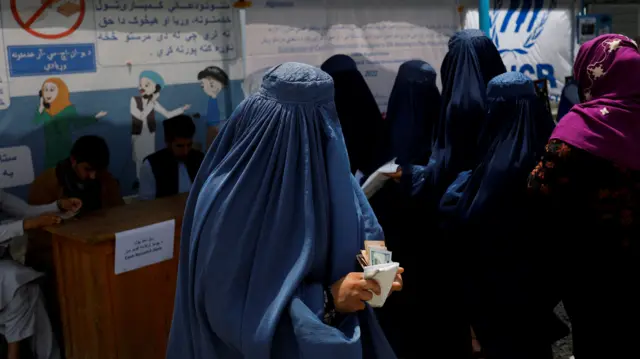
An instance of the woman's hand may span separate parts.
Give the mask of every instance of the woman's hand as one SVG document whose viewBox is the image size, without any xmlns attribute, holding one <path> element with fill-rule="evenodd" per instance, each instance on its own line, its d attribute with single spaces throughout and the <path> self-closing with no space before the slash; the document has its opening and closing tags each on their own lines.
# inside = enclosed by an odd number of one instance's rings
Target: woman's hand
<svg viewBox="0 0 640 359">
<path fill-rule="evenodd" d="M 60 210 L 64 211 L 77 212 L 82 206 L 82 202 L 80 199 L 76 198 L 64 198 L 66 199 L 62 199 L 58 200 L 57 204 Z"/>
<path fill-rule="evenodd" d="M 351 313 L 365 309 L 365 301 L 371 300 L 373 296 L 372 292 L 379 296 L 381 290 L 379 284 L 374 280 L 365 280 L 363 272 L 352 272 L 331 286 L 331 291 L 334 301 L 334 305 L 337 312 L 346 313 Z"/>
<path fill-rule="evenodd" d="M 39 112 L 41 114 L 45 111 L 45 107 L 44 103 L 45 105 L 44 99 L 41 95 L 40 97 Z"/>
<path fill-rule="evenodd" d="M 397 291 L 401 291 L 403 287 L 403 282 L 402 275 L 400 275 L 404 272 L 404 268 L 400 267 L 399 267 L 397 271 L 396 278 L 395 278 L 393 283 L 389 294 L 390 294 Z"/>
<path fill-rule="evenodd" d="M 46 227 L 49 226 L 61 223 L 61 219 L 59 216 L 48 214 L 44 214 L 34 218 L 25 219 L 23 222 L 23 226 L 24 230 L 28 230 Z"/>
<path fill-rule="evenodd" d="M 395 173 L 385 173 L 386 176 L 392 179 L 397 182 L 400 182 L 402 175 L 402 169 L 399 165 Z"/>
</svg>

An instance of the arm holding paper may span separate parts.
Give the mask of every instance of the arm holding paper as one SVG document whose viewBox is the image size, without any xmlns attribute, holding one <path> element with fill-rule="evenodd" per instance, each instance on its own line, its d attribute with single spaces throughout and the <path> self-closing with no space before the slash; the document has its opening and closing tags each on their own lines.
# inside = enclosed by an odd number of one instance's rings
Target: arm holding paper
<svg viewBox="0 0 640 359">
<path fill-rule="evenodd" d="M 364 232 L 365 232 L 364 241 L 362 245 L 368 257 L 370 257 L 369 251 L 369 247 L 377 247 L 386 250 L 384 239 L 384 234 L 372 209 L 363 191 L 355 190 L 360 210 L 359 212 Z M 362 274 L 364 279 L 375 280 L 380 285 L 383 292 L 385 291 L 384 287 L 388 287 L 387 292 L 383 294 L 374 292 L 375 296 L 370 303 L 377 304 L 374 306 L 381 306 L 391 292 L 402 290 L 402 279 L 401 274 L 405 270 L 399 267 L 398 263 L 393 263 L 395 266 L 395 275 L 391 276 L 392 279 L 385 281 L 387 283 L 380 283 L 377 273 L 367 279 L 367 268 Z M 352 175 L 352 181 L 355 187 L 358 185 L 355 179 Z M 389 252 L 388 260 L 390 261 L 391 257 Z M 375 266 L 368 267 L 379 269 Z M 371 259 L 367 258 L 367 262 Z"/>
</svg>

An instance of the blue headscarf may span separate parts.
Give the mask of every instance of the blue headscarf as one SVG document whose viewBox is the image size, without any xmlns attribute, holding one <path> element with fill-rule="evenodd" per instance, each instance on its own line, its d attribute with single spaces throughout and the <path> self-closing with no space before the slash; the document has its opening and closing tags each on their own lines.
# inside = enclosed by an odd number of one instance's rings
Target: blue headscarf
<svg viewBox="0 0 640 359">
<path fill-rule="evenodd" d="M 397 158 L 396 163 L 403 165 L 410 164 L 419 164 L 426 165 L 431 152 L 433 128 L 439 118 L 441 102 L 441 96 L 436 84 L 437 72 L 427 63 L 420 60 L 413 60 L 403 63 L 400 67 L 390 94 L 386 120 L 390 127 L 390 146 L 388 159 Z"/>
<path fill-rule="evenodd" d="M 554 316 L 552 298 L 541 290 L 531 255 L 534 251 L 528 245 L 527 230 L 535 227 L 527 195 L 527 179 L 554 128 L 548 119 L 540 116 L 546 105 L 537 98 L 533 82 L 526 76 L 518 72 L 509 72 L 493 78 L 487 86 L 488 113 L 477 148 L 483 159 L 474 170 L 462 172 L 443 196 L 441 212 L 453 214 L 446 226 L 448 239 L 458 244 L 460 256 L 468 267 L 462 271 L 469 274 L 466 283 L 470 320 L 489 358 L 514 358 L 526 353 L 537 353 L 526 357 L 545 357 L 539 353 L 550 351 L 551 336 L 556 334 L 554 329 L 561 325 Z"/>
<path fill-rule="evenodd" d="M 323 324 L 324 289 L 355 269 L 355 257 L 367 239 L 383 240 L 383 234 L 362 192 L 349 171 L 348 159 L 333 100 L 333 83 L 330 76 L 315 67 L 297 63 L 286 63 L 270 69 L 265 75 L 261 89 L 240 104 L 213 143 L 194 182 L 187 203 L 183 225 L 178 281 L 173 323 L 168 346 L 167 359 L 228 359 L 309 358 L 314 359 L 395 358 L 370 308 L 348 316 L 336 328 Z"/>
<path fill-rule="evenodd" d="M 389 146 L 384 142 L 387 134 L 381 112 L 375 99 L 363 76 L 358 69 L 355 61 L 349 56 L 340 54 L 332 56 L 322 64 L 321 69 L 329 74 L 333 78 L 335 90 L 335 102 L 339 119 L 342 127 L 350 162 L 352 174 L 359 170 L 366 176 L 374 172 L 383 162 L 381 151 Z"/>
</svg>

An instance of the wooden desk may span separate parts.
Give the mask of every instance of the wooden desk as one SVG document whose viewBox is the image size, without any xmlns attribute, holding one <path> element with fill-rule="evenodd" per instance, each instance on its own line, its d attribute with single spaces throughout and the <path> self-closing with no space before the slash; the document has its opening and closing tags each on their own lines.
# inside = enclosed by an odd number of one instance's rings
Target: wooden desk
<svg viewBox="0 0 640 359">
<path fill-rule="evenodd" d="M 148 202 L 140 202 L 106 211 L 92 213 L 57 227 L 48 228 L 47 232 L 31 241 L 28 256 L 28 263 L 38 269 L 46 272 L 54 283 L 49 282 L 49 292 L 54 290 L 61 320 L 64 351 L 67 359 L 164 359 L 167 340 L 171 324 L 177 276 L 180 231 L 186 194 Z M 114 271 L 115 233 L 168 220 L 176 219 L 174 253 L 173 259 L 118 275 Z M 51 313 L 54 324 L 57 313 Z M 53 298 L 50 292 L 47 299 Z"/>
</svg>

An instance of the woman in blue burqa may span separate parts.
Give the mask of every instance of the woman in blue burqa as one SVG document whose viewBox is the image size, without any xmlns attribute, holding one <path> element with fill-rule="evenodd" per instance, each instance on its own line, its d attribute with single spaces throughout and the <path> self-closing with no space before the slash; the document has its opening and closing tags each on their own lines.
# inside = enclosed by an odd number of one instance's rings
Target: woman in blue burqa
<svg viewBox="0 0 640 359">
<path fill-rule="evenodd" d="M 442 94 L 442 105 L 439 119 L 434 129 L 432 152 L 428 165 L 404 164 L 398 173 L 391 175 L 411 198 L 411 206 L 419 220 L 409 225 L 407 231 L 413 233 L 410 237 L 401 239 L 406 243 L 393 243 L 394 259 L 400 261 L 409 273 L 420 278 L 425 295 L 420 310 L 406 308 L 408 314 L 418 323 L 424 323 L 422 343 L 426 345 L 433 356 L 450 359 L 468 358 L 471 351 L 471 334 L 462 292 L 463 268 L 457 244 L 444 238 L 441 228 L 442 216 L 439 205 L 444 193 L 460 172 L 475 168 L 481 159 L 477 154 L 477 141 L 486 116 L 486 86 L 492 78 L 507 71 L 500 55 L 492 41 L 479 30 L 464 30 L 455 34 L 449 41 L 449 49 L 441 66 Z M 409 248 L 401 257 L 396 253 L 396 246 Z M 423 358 L 416 352 L 415 357 Z"/>
<path fill-rule="evenodd" d="M 395 359 L 394 355 L 378 324 L 373 312 L 364 302 L 381 289 L 374 280 L 363 280 L 363 274 L 356 271 L 355 255 L 362 249 L 365 240 L 383 240 L 383 233 L 362 192 L 350 172 L 348 158 L 334 104 L 332 78 L 318 68 L 298 63 L 284 63 L 265 73 L 261 89 L 240 104 L 213 143 L 194 182 L 185 211 L 174 317 L 168 345 L 167 359 L 327 359 Z M 393 289 L 400 289 L 399 275 Z"/>
<path fill-rule="evenodd" d="M 448 239 L 455 243 L 465 266 L 465 295 L 470 321 L 487 359 L 537 359 L 552 358 L 551 343 L 568 334 L 568 330 L 552 312 L 560 297 L 550 292 L 543 276 L 538 276 L 540 268 L 537 235 L 528 236 L 524 228 L 536 228 L 535 217 L 528 200 L 526 183 L 530 170 L 544 151 L 545 145 L 554 127 L 553 119 L 541 115 L 544 104 L 537 99 L 533 82 L 526 76 L 518 72 L 509 72 L 498 76 L 489 82 L 487 91 L 488 113 L 478 140 L 477 153 L 482 159 L 474 169 L 462 172 L 443 196 L 443 211 L 450 215 L 445 225 Z"/>
<path fill-rule="evenodd" d="M 438 120 L 441 103 L 441 97 L 436 82 L 437 72 L 427 63 L 420 60 L 411 60 L 401 64 L 389 98 L 386 121 L 389 125 L 389 146 L 383 149 L 384 163 L 395 158 L 397 164 L 404 165 L 412 164 L 427 165 L 431 152 L 433 127 Z M 411 255 L 413 244 L 412 239 L 416 234 L 412 225 L 421 221 L 420 212 L 412 208 L 408 194 L 404 193 L 394 181 L 389 181 L 369 199 L 372 207 L 384 231 L 386 242 L 396 258 L 403 258 Z M 383 308 L 376 310 L 381 325 L 397 355 L 401 358 L 424 355 L 422 334 L 421 330 L 399 330 L 416 326 L 409 310 L 420 307 L 422 298 L 419 292 L 419 287 L 409 282 L 403 289 L 403 295 L 390 297 Z"/>
<path fill-rule="evenodd" d="M 359 70 L 355 61 L 349 56 L 340 54 L 332 56 L 322 64 L 321 69 L 329 74 L 333 78 L 335 90 L 335 102 L 338 115 L 343 131 L 350 162 L 351 170 L 355 175 L 359 170 L 365 178 L 371 174 L 382 165 L 380 149 L 387 147 L 383 142 L 386 138 L 386 130 L 382 115 L 375 98 Z"/>
</svg>

